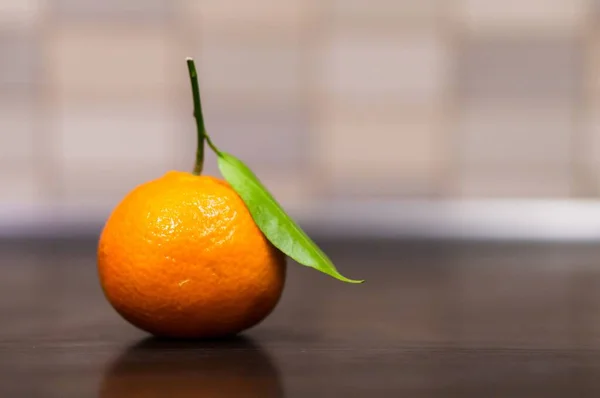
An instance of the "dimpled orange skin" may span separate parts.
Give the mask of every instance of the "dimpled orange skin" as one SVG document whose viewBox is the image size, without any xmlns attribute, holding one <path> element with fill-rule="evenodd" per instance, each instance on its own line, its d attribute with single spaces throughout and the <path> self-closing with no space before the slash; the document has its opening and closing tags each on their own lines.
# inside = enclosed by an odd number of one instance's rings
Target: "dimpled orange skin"
<svg viewBox="0 0 600 398">
<path fill-rule="evenodd" d="M 98 269 L 101 286 L 108 301 L 121 316 L 137 327 L 157 336 L 180 338 L 209 338 L 236 334 L 257 324 L 270 314 L 277 304 L 282 294 L 286 272 L 285 256 L 268 241 L 256 225 L 242 200 L 225 181 L 210 176 L 196 176 L 189 173 L 172 171 L 159 178 L 138 186 L 119 203 L 108 219 L 100 237 L 98 248 Z"/>
</svg>

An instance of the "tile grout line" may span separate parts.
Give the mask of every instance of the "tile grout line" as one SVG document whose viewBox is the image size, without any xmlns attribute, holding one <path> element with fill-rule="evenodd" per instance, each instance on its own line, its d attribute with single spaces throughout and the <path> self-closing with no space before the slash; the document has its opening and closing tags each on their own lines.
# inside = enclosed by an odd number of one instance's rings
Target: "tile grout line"
<svg viewBox="0 0 600 398">
<path fill-rule="evenodd" d="M 40 17 L 38 32 L 40 42 L 39 53 L 43 63 L 38 71 L 40 79 L 39 96 L 35 99 L 39 114 L 36 125 L 34 148 L 34 162 L 39 186 L 42 187 L 42 197 L 46 204 L 60 203 L 61 199 L 64 195 L 64 181 L 57 151 L 62 146 L 56 125 L 57 110 L 56 101 L 56 86 L 51 73 L 50 61 L 54 56 L 50 53 L 49 46 L 55 35 L 56 31 L 54 21 L 50 14 L 50 10 L 44 7 Z"/>
</svg>

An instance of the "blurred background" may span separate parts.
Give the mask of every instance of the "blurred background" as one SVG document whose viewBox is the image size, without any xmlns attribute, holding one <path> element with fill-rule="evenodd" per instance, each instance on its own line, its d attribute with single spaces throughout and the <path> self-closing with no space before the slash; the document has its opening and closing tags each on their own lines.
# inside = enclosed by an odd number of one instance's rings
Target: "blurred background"
<svg viewBox="0 0 600 398">
<path fill-rule="evenodd" d="M 484 396 L 539 397 L 600 396 L 600 11 L 600 0 L 0 0 L 0 379 L 0 397 L 93 397 L 103 384 L 101 397 L 138 396 L 146 391 L 197 392 L 215 386 L 211 392 L 247 396 L 246 379 L 274 389 L 260 397 L 379 396 Z M 118 317 L 103 297 L 97 274 L 97 235 L 114 206 L 137 185 L 173 170 L 193 170 L 197 139 L 185 57 L 196 58 L 207 129 L 218 146 L 246 161 L 283 205 L 323 247 L 346 277 L 367 280 L 361 287 L 344 284 L 314 270 L 291 265 L 280 309 L 249 335 L 259 348 L 194 350 L 189 346 L 158 346 Z M 207 174 L 219 175 L 214 156 L 209 154 L 205 166 Z"/>
<path fill-rule="evenodd" d="M 115 204 L 136 185 L 159 176 L 171 169 L 192 170 L 196 139 L 185 57 L 193 56 L 198 64 L 207 128 L 218 145 L 246 161 L 282 203 L 301 222 L 319 232 L 502 237 L 600 238 L 600 29 L 600 0 L 257 0 L 250 2 L 227 0 L 0 0 L 0 235 L 97 231 Z M 213 156 L 206 165 L 208 174 L 219 175 Z"/>
</svg>

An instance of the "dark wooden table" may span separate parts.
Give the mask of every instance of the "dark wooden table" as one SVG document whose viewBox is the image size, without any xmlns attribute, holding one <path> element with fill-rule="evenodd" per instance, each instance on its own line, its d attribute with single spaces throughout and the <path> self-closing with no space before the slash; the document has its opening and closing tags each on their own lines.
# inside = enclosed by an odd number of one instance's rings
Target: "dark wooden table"
<svg viewBox="0 0 600 398">
<path fill-rule="evenodd" d="M 290 264 L 288 284 L 279 307 L 266 321 L 234 340 L 202 342 L 156 341 L 123 321 L 104 300 L 96 279 L 95 242 L 84 240 L 0 243 L 0 397 L 352 397 L 600 397 L 600 245 L 550 245 L 359 241 L 323 242 L 324 247 L 347 276 L 368 279 L 361 286 L 342 284 L 313 270 Z"/>
</svg>

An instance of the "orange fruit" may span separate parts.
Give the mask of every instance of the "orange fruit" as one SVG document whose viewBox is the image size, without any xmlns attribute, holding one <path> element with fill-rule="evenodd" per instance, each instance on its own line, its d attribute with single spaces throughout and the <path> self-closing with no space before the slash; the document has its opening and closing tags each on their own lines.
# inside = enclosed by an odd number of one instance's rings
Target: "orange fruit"
<svg viewBox="0 0 600 398">
<path fill-rule="evenodd" d="M 100 283 L 107 300 L 122 317 L 139 328 L 157 336 L 190 338 L 217 337 L 236 334 L 259 323 L 272 312 L 281 297 L 286 273 L 285 256 L 271 244 L 258 228 L 243 201 L 225 181 L 209 176 L 197 176 L 190 173 L 170 171 L 161 177 L 138 186 L 119 203 L 108 218 L 101 234 L 98 246 L 98 268 Z"/>
</svg>

